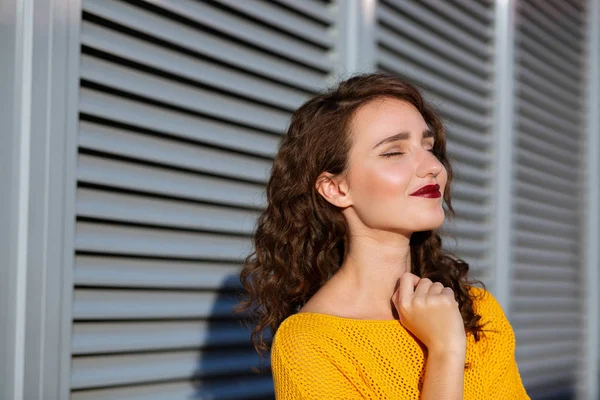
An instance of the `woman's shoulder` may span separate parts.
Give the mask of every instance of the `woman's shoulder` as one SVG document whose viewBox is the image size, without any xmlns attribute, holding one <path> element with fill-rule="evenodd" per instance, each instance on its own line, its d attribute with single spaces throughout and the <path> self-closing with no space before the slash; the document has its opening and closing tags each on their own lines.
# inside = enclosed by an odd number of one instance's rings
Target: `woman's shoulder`
<svg viewBox="0 0 600 400">
<path fill-rule="evenodd" d="M 487 288 L 483 288 L 475 286 L 470 286 L 468 289 L 470 296 L 473 301 L 474 307 L 475 312 L 479 314 L 494 315 L 502 314 L 504 317 L 504 313 L 500 304 L 495 297 Z"/>
<path fill-rule="evenodd" d="M 326 323 L 327 321 L 322 318 L 318 318 L 318 314 L 306 312 L 291 314 L 283 320 L 279 325 L 274 334 L 271 348 L 272 356 L 290 358 L 304 357 L 308 354 L 312 354 L 330 347 L 331 343 L 336 342 L 329 339 L 336 337 L 336 330 Z"/>
<path fill-rule="evenodd" d="M 508 342 L 513 342 L 509 345 L 514 347 L 514 331 L 501 305 L 493 294 L 489 290 L 477 287 L 472 287 L 469 289 L 473 302 L 475 313 L 481 316 L 480 324 L 482 325 L 485 332 L 493 337 L 497 337 Z"/>
</svg>

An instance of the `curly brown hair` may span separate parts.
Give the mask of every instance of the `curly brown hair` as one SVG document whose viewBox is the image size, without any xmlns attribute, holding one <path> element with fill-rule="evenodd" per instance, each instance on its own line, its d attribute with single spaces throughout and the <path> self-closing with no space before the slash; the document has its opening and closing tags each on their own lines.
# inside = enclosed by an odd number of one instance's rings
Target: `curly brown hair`
<svg viewBox="0 0 600 400">
<path fill-rule="evenodd" d="M 434 153 L 447 170 L 448 178 L 444 191 L 445 213 L 454 216 L 451 200 L 452 169 L 446 154 L 446 141 L 443 123 L 431 105 L 426 102 L 416 86 L 392 74 L 379 72 L 357 74 L 308 100 L 293 113 L 288 129 L 279 146 L 266 189 L 267 206 L 258 219 L 252 241 L 254 250 L 246 259 L 239 277 L 247 297 L 235 307 L 235 312 L 242 312 L 251 307 L 250 320 L 255 326 L 250 337 L 257 352 L 262 356 L 270 348 L 262 333 L 269 326 L 273 336 L 283 320 L 300 309 L 321 286 L 333 275 L 343 262 L 347 245 L 347 223 L 340 210 L 322 197 L 316 189 L 315 183 L 320 174 L 325 171 L 337 175 L 346 171 L 351 144 L 349 129 L 354 115 L 360 107 L 374 100 L 389 97 L 409 102 L 416 107 L 435 136 Z M 453 289 L 464 322 L 465 330 L 479 340 L 483 328 L 479 324 L 480 316 L 475 314 L 468 288 L 474 283 L 484 284 L 477 280 L 467 280 L 469 266 L 466 262 L 442 249 L 442 239 L 436 231 L 413 232 L 410 239 L 411 272 L 422 278 L 426 277 Z"/>
</svg>

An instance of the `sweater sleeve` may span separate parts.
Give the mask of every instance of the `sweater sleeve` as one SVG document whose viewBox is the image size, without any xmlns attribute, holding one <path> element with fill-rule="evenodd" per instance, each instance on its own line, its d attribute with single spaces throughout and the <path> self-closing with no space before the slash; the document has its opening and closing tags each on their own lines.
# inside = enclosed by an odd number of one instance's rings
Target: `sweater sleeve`
<svg viewBox="0 0 600 400">
<path fill-rule="evenodd" d="M 351 368 L 347 368 L 343 362 L 338 362 L 322 340 L 305 332 L 290 332 L 280 329 L 274 337 L 271 352 L 271 365 L 276 399 L 281 400 L 362 399 L 366 398 L 366 387 L 362 385 L 360 377 L 356 371 Z"/>
<path fill-rule="evenodd" d="M 483 305 L 486 309 L 483 313 L 488 315 L 489 324 L 483 327 L 486 337 L 486 346 L 485 367 L 489 375 L 487 381 L 489 384 L 489 398 L 502 398 L 518 400 L 530 400 L 523 385 L 516 360 L 515 355 L 516 344 L 514 331 L 501 306 L 495 298 L 490 292 L 486 292 Z"/>
</svg>

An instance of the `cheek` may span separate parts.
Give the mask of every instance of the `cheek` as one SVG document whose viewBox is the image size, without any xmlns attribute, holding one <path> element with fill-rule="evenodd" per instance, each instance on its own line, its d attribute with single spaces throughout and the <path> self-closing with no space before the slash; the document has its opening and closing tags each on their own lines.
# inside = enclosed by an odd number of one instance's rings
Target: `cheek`
<svg viewBox="0 0 600 400">
<path fill-rule="evenodd" d="M 408 187 L 410 182 L 411 176 L 407 171 L 406 167 L 402 168 L 400 165 L 396 165 L 389 163 L 388 165 L 368 167 L 364 169 L 362 179 L 362 185 L 365 195 L 371 197 L 377 197 L 383 200 L 387 197 L 392 197 L 397 200 L 400 196 L 407 195 Z"/>
<path fill-rule="evenodd" d="M 440 174 L 438 175 L 437 180 L 439 185 L 440 185 L 442 192 L 446 189 L 445 188 L 448 178 L 447 169 L 446 171 L 445 167 L 441 167 L 443 168 Z"/>
</svg>

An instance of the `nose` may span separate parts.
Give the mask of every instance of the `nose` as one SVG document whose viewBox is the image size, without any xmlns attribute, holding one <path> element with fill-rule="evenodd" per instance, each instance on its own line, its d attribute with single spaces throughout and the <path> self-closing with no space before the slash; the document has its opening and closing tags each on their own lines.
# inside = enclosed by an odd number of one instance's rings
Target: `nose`
<svg viewBox="0 0 600 400">
<path fill-rule="evenodd" d="M 444 168 L 442 164 L 434 154 L 427 150 L 423 150 L 424 155 L 420 159 L 419 163 L 417 167 L 417 175 L 420 177 L 425 177 L 430 174 L 434 177 L 440 174 L 443 169 Z"/>
</svg>

